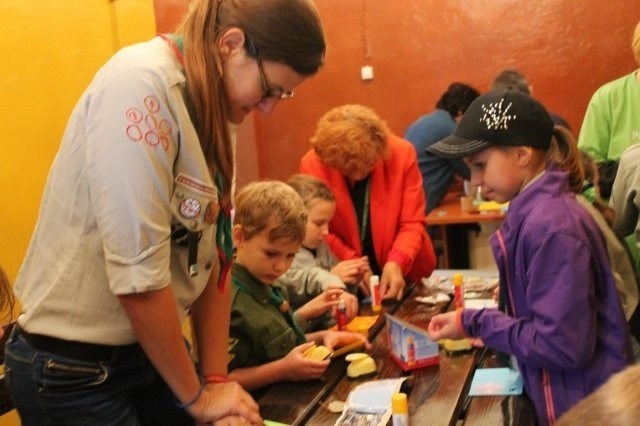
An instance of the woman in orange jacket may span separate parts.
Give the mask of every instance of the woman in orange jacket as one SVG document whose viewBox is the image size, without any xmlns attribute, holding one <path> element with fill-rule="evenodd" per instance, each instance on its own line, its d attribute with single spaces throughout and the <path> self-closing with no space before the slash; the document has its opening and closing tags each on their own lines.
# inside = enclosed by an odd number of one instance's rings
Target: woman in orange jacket
<svg viewBox="0 0 640 426">
<path fill-rule="evenodd" d="M 341 260 L 359 257 L 364 255 L 368 256 L 371 274 L 380 275 L 380 288 L 382 297 L 386 299 L 401 299 L 407 279 L 414 281 L 431 274 L 435 266 L 435 255 L 431 241 L 426 232 L 425 212 L 425 199 L 422 187 L 422 178 L 417 164 L 415 150 L 410 143 L 392 134 L 382 119 L 371 109 L 361 105 L 345 105 L 330 110 L 319 120 L 315 134 L 311 139 L 312 149 L 301 159 L 301 172 L 315 176 L 326 182 L 334 192 L 337 204 L 336 212 L 331 222 L 327 241 L 334 254 Z"/>
</svg>

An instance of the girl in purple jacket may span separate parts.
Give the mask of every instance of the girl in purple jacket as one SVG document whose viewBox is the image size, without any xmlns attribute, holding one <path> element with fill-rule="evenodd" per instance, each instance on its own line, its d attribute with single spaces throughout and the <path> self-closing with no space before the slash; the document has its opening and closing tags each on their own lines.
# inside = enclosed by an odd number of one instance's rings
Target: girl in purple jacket
<svg viewBox="0 0 640 426">
<path fill-rule="evenodd" d="M 504 312 L 496 309 L 463 309 L 434 317 L 428 327 L 431 339 L 477 337 L 488 346 L 512 356 L 514 365 L 522 374 L 527 394 L 534 403 L 540 425 L 553 424 L 559 416 L 606 381 L 611 375 L 623 369 L 631 360 L 626 323 L 609 264 L 604 240 L 596 224 L 575 198 L 569 186 L 583 180 L 583 172 L 576 146 L 569 135 L 554 126 L 543 106 L 528 95 L 509 90 L 490 92 L 477 98 L 469 107 L 453 135 L 428 148 L 432 153 L 447 158 L 463 158 L 471 170 L 471 183 L 482 188 L 482 194 L 500 203 L 510 201 L 509 211 L 502 226 L 491 238 L 490 242 L 500 274 L 500 295 L 504 302 Z"/>
</svg>

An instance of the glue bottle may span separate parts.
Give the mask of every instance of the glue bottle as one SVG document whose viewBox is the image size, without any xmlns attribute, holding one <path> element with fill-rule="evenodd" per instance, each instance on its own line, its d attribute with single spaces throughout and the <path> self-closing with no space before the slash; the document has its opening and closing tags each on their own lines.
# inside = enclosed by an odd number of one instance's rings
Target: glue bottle
<svg viewBox="0 0 640 426">
<path fill-rule="evenodd" d="M 457 273 L 453 275 L 454 295 L 454 300 L 456 309 L 460 309 L 464 307 L 464 296 L 463 281 L 463 277 L 461 273 Z"/>
<path fill-rule="evenodd" d="M 373 312 L 379 312 L 381 308 L 380 293 L 379 276 L 373 275 L 370 279 L 371 306 Z"/>
<path fill-rule="evenodd" d="M 338 307 L 336 312 L 337 322 L 337 326 L 339 331 L 343 331 L 346 330 L 347 320 L 347 315 L 345 302 L 343 298 L 340 298 L 338 303 Z"/>
<path fill-rule="evenodd" d="M 392 426 L 409 426 L 408 408 L 407 395 L 404 393 L 394 393 L 392 396 Z"/>
</svg>

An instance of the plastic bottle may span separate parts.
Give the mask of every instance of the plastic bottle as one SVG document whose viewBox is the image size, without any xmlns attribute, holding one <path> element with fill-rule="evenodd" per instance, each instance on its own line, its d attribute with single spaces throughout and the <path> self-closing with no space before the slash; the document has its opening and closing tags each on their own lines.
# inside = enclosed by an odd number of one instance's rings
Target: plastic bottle
<svg viewBox="0 0 640 426">
<path fill-rule="evenodd" d="M 456 309 L 460 309 L 464 307 L 464 298 L 463 279 L 463 275 L 459 273 L 453 274 L 454 296 L 454 301 Z"/>
<path fill-rule="evenodd" d="M 343 298 L 340 298 L 338 303 L 338 307 L 336 313 L 337 324 L 338 330 L 342 331 L 346 330 L 347 322 L 347 315 L 345 302 Z"/>
<path fill-rule="evenodd" d="M 391 398 L 392 408 L 392 426 L 408 426 L 409 424 L 408 408 L 407 395 L 404 393 L 394 393 Z"/>
<path fill-rule="evenodd" d="M 380 312 L 381 307 L 379 277 L 380 276 L 374 275 L 370 277 L 371 308 L 373 312 Z"/>
</svg>

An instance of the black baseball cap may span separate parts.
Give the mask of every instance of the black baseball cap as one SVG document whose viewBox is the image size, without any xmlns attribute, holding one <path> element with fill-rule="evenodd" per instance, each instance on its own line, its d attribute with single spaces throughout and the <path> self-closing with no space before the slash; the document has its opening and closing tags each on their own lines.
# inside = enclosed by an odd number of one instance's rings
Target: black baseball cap
<svg viewBox="0 0 640 426">
<path fill-rule="evenodd" d="M 464 157 L 474 154 L 491 146 L 529 146 L 537 148 L 546 149 L 550 146 L 554 125 L 544 106 L 530 96 L 521 92 L 509 89 L 492 91 L 478 97 L 468 107 L 452 135 L 426 148 L 428 152 L 443 158 L 452 159 Z"/>
</svg>

